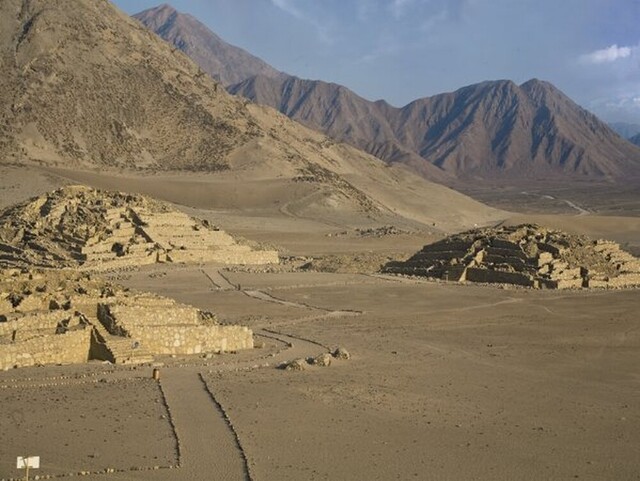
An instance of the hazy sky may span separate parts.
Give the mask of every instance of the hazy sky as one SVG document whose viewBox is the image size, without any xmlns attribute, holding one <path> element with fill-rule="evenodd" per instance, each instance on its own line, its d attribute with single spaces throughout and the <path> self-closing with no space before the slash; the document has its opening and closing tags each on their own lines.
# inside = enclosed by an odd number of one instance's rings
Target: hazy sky
<svg viewBox="0 0 640 481">
<path fill-rule="evenodd" d="M 398 107 L 414 99 L 456 89 L 479 81 L 508 78 L 520 83 L 534 77 L 552 82 L 576 101 L 608 121 L 640 122 L 640 0 L 172 0 L 171 5 L 182 12 L 191 13 L 229 43 L 242 47 L 280 70 L 301 77 L 340 83 L 371 100 L 383 98 Z M 115 0 L 115 4 L 130 14 L 162 3 L 152 0 Z"/>
</svg>

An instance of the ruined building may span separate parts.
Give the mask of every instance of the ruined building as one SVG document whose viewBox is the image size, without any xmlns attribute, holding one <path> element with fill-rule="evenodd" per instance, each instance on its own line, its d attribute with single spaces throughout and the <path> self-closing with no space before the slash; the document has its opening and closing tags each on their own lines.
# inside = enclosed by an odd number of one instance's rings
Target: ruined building
<svg viewBox="0 0 640 481">
<path fill-rule="evenodd" d="M 0 270 L 0 370 L 34 365 L 82 363 L 93 359 L 118 363 L 137 363 L 150 362 L 158 355 L 187 355 L 240 350 L 253 348 L 252 330 L 241 326 L 218 324 L 213 315 L 153 294 L 133 293 L 120 286 L 69 270 Z"/>
<path fill-rule="evenodd" d="M 204 221 L 194 219 L 165 203 L 143 196 L 103 191 L 81 186 L 70 186 L 52 192 L 0 212 L 0 267 L 80 267 L 86 270 L 102 270 L 164 262 L 213 262 L 229 264 L 259 264 L 278 263 L 277 251 L 256 249 L 240 243 L 228 234 Z"/>
<path fill-rule="evenodd" d="M 405 262 L 391 262 L 384 267 L 383 271 L 388 273 L 427 277 L 451 281 L 510 284 L 536 288 L 550 288 L 554 289 L 600 287 L 629 287 L 640 286 L 640 260 L 623 250 L 614 242 L 602 240 L 592 240 L 584 236 L 577 236 L 535 225 L 518 225 L 520 226 L 477 229 L 451 236 L 433 244 L 427 245 Z"/>
</svg>

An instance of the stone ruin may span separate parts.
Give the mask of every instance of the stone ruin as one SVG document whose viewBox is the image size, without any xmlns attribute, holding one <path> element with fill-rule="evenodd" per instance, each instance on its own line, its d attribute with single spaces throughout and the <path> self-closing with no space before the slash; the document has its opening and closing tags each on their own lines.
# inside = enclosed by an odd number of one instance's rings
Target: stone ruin
<svg viewBox="0 0 640 481">
<path fill-rule="evenodd" d="M 81 186 L 69 186 L 52 192 L 0 212 L 0 267 L 79 267 L 85 270 L 106 270 L 164 262 L 181 262 L 190 263 L 213 262 L 228 264 L 278 264 L 278 252 L 271 250 L 257 250 L 239 243 L 228 234 L 204 221 L 200 221 L 174 209 L 168 204 L 139 195 L 103 191 Z"/>
<path fill-rule="evenodd" d="M 190 355 L 249 349 L 253 347 L 253 332 L 246 327 L 218 324 L 214 315 L 154 294 L 134 293 L 120 286 L 92 277 L 88 274 L 66 270 L 29 270 L 9 269 L 0 271 L 0 370 L 34 365 L 83 363 L 93 359 L 118 363 L 150 363 L 158 355 Z"/>
<path fill-rule="evenodd" d="M 427 277 L 449 281 L 509 284 L 535 288 L 565 289 L 570 288 L 619 288 L 640 286 L 640 260 L 621 249 L 617 243 L 604 240 L 595 240 L 533 225 L 517 225 L 519 226 L 476 229 L 449 237 L 433 244 L 428 245 L 404 262 L 389 262 L 382 271 L 387 273 Z"/>
</svg>

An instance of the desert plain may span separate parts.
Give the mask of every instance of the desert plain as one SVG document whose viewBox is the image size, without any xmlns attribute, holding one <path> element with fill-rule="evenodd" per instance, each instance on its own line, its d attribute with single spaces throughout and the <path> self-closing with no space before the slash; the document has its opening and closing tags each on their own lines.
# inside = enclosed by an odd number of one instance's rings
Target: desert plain
<svg viewBox="0 0 640 481">
<path fill-rule="evenodd" d="M 222 41 L 194 18 L 163 4 L 131 18 L 107 0 L 1 0 L 0 9 L 0 268 L 0 334 L 0 481 L 24 479 L 28 473 L 15 467 L 17 457 L 40 456 L 40 466 L 29 473 L 29 479 L 236 481 L 505 480 L 640 481 L 640 259 L 640 216 L 640 150 L 547 81 L 488 81 L 414 101 L 399 109 L 384 101 L 371 102 L 340 85 L 295 78 Z M 539 224 L 524 238 L 485 242 L 476 252 L 476 233 L 522 225 Z M 437 281 L 382 269 L 391 262 L 428 273 L 434 265 L 444 271 Z M 501 279 L 521 279 L 543 289 L 470 282 L 500 270 Z M 472 230 L 461 249 L 424 251 L 426 244 L 452 245 L 450 235 Z M 279 262 L 252 266 L 228 261 L 250 252 Z M 550 53 L 533 40 L 532 51 L 542 58 Z M 560 243 L 577 235 L 591 236 L 592 241 Z M 637 51 L 619 48 L 632 62 Z M 437 66 L 429 64 L 429 76 L 437 76 Z M 558 22 L 565 29 L 574 15 Z"/>
<path fill-rule="evenodd" d="M 41 455 L 38 479 L 63 478 L 142 480 L 392 480 L 540 480 L 545 479 L 640 480 L 640 327 L 637 289 L 538 290 L 498 285 L 470 285 L 378 274 L 379 265 L 387 260 L 406 258 L 425 244 L 445 236 L 436 226 L 414 225 L 367 231 L 360 218 L 333 222 L 294 215 L 270 202 L 263 208 L 224 204 L 201 176 L 197 190 L 190 175 L 144 176 L 59 171 L 4 167 L 0 203 L 5 206 L 65 184 L 82 182 L 97 187 L 150 194 L 171 202 L 188 214 L 213 221 L 229 232 L 278 249 L 283 260 L 280 266 L 251 268 L 216 265 L 159 264 L 107 273 L 107 277 L 132 289 L 154 292 L 215 313 L 221 322 L 248 326 L 254 331 L 255 349 L 210 356 L 160 356 L 153 364 L 117 365 L 93 362 L 84 365 L 23 368 L 0 373 L 0 479 L 19 479 L 25 472 L 14 469 L 16 456 Z M 569 231 L 614 239 L 633 252 L 639 246 L 640 219 L 560 214 L 527 210 L 521 214 L 503 211 L 505 223 L 543 220 Z M 279 369 L 280 364 L 333 351 L 340 346 L 350 352 L 350 359 L 332 358 L 329 366 L 307 365 L 303 371 Z M 159 369 L 160 381 L 152 380 L 152 369 Z M 261 199 L 273 193 L 255 191 Z"/>
</svg>

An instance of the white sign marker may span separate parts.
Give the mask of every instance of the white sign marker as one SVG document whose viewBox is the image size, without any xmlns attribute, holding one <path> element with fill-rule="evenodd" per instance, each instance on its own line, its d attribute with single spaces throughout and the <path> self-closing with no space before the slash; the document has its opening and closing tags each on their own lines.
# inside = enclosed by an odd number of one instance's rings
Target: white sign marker
<svg viewBox="0 0 640 481">
<path fill-rule="evenodd" d="M 17 469 L 39 469 L 40 465 L 40 456 L 33 456 L 25 457 L 17 456 Z"/>
</svg>

